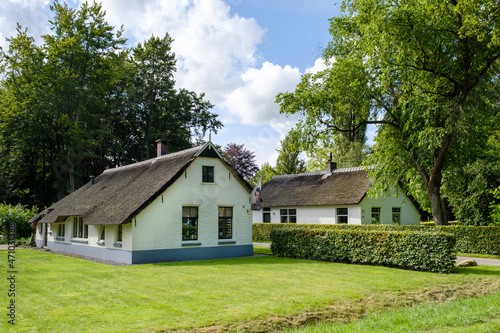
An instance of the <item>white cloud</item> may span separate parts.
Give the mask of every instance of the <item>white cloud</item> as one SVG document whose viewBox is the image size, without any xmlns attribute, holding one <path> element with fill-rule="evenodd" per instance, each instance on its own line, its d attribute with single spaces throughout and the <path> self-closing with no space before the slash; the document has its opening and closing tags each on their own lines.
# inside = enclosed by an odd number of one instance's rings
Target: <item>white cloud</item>
<svg viewBox="0 0 500 333">
<path fill-rule="evenodd" d="M 306 68 L 305 72 L 314 74 L 324 70 L 328 67 L 327 66 L 323 58 L 319 58 L 317 59 L 316 59 L 313 66 L 311 67 Z"/>
<path fill-rule="evenodd" d="M 279 114 L 279 106 L 274 103 L 276 95 L 281 92 L 293 91 L 300 80 L 301 75 L 298 68 L 292 68 L 289 66 L 282 67 L 265 61 L 261 69 L 251 68 L 244 72 L 241 76 L 241 84 L 227 95 L 223 107 L 233 114 L 238 115 L 243 124 L 277 124 L 283 121 L 284 116 Z"/>
<path fill-rule="evenodd" d="M 49 33 L 50 31 L 47 25 L 50 15 L 44 7 L 48 4 L 49 0 L 4 0 L 0 2 L 0 46 L 7 52 L 9 44 L 6 40 L 6 38 L 15 37 L 17 34 L 17 23 L 21 24 L 23 30 L 28 27 L 28 35 L 34 37 L 37 42 L 41 40 L 40 36 Z"/>
</svg>

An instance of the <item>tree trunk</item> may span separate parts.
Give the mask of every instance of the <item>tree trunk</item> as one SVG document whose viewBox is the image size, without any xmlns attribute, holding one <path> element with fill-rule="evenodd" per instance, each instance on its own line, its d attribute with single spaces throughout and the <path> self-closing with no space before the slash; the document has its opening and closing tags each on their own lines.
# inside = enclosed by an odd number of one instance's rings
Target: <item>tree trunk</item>
<svg viewBox="0 0 500 333">
<path fill-rule="evenodd" d="M 433 218 L 435 225 L 448 225 L 446 210 L 445 212 L 443 202 L 440 193 L 440 187 L 435 184 L 426 184 L 427 193 L 428 193 L 431 205 L 432 213 Z"/>
</svg>

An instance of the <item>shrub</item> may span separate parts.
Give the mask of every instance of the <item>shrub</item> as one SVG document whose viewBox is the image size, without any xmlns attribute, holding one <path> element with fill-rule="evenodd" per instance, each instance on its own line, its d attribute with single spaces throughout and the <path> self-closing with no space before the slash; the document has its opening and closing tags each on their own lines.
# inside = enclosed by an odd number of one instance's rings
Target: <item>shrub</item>
<svg viewBox="0 0 500 333">
<path fill-rule="evenodd" d="M 340 229 L 279 228 L 271 231 L 271 250 L 276 256 L 295 257 L 336 262 L 379 265 L 414 270 L 447 273 L 452 271 L 455 261 L 454 249 L 456 237 L 451 233 L 437 232 L 394 231 L 351 229 Z"/>
<path fill-rule="evenodd" d="M 496 226 L 479 227 L 473 226 L 462 226 L 458 225 L 450 226 L 440 226 L 428 225 L 430 226 L 408 225 L 399 226 L 393 225 L 348 225 L 326 224 L 285 224 L 257 223 L 253 225 L 253 239 L 256 241 L 271 241 L 270 236 L 271 230 L 292 229 L 300 228 L 323 230 L 355 230 L 388 231 L 410 231 L 431 232 L 440 231 L 454 234 L 456 238 L 456 250 L 460 252 L 500 255 L 500 227 Z"/>
<path fill-rule="evenodd" d="M 2 234 L 4 242 L 8 240 L 8 227 L 10 223 L 16 223 L 16 239 L 23 238 L 29 238 L 34 230 L 28 222 L 31 218 L 37 214 L 37 208 L 30 209 L 24 206 L 19 204 L 15 206 L 7 204 L 0 204 L 0 233 Z"/>
</svg>

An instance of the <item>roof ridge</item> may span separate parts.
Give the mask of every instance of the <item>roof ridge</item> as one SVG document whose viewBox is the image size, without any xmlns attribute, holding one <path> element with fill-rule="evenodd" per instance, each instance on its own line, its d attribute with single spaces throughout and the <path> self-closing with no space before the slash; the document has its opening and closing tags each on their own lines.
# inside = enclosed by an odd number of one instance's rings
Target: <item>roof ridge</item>
<svg viewBox="0 0 500 333">
<path fill-rule="evenodd" d="M 166 154 L 159 157 L 152 158 L 147 160 L 134 163 L 122 166 L 104 170 L 103 174 L 109 174 L 115 172 L 132 169 L 143 166 L 147 165 L 151 165 L 155 163 L 160 160 L 167 160 L 181 155 L 188 154 L 192 152 L 193 156 L 205 145 L 202 145 L 169 154 Z"/>
<path fill-rule="evenodd" d="M 341 168 L 333 170 L 332 173 L 337 173 L 352 172 L 370 170 L 374 168 L 374 164 L 369 166 L 363 166 L 355 167 Z M 273 177 L 291 177 L 312 176 L 323 175 L 327 174 L 326 171 L 317 171 L 315 172 L 309 172 L 297 174 L 277 175 Z"/>
</svg>

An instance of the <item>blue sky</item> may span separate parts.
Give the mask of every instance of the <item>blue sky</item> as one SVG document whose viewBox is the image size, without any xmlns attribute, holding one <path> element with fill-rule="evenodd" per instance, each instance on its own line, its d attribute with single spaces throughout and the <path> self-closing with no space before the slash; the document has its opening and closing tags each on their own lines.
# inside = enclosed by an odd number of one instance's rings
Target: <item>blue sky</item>
<svg viewBox="0 0 500 333">
<path fill-rule="evenodd" d="M 331 38 L 328 32 L 328 19 L 340 13 L 335 1 L 317 0 L 112 0 L 103 0 L 108 22 L 115 27 L 123 25 L 131 47 L 153 35 L 162 36 L 167 32 L 174 38 L 173 48 L 178 60 L 176 77 L 177 87 L 206 93 L 206 97 L 215 105 L 213 112 L 218 113 L 225 126 L 217 135 L 212 134 L 212 142 L 224 146 L 229 142 L 244 143 L 247 148 L 255 151 L 257 163 L 269 162 L 274 166 L 280 141 L 297 121 L 297 117 L 287 117 L 279 114 L 279 107 L 273 102 L 278 92 L 292 91 L 305 72 L 322 69 L 321 54 Z M 28 28 L 30 34 L 38 40 L 41 35 L 49 33 L 48 20 L 51 16 L 47 0 L 5 0 L 0 3 L 0 46 L 7 48 L 6 37 L 15 35 L 16 21 Z M 70 5 L 77 7 L 81 0 L 69 0 Z"/>
</svg>

